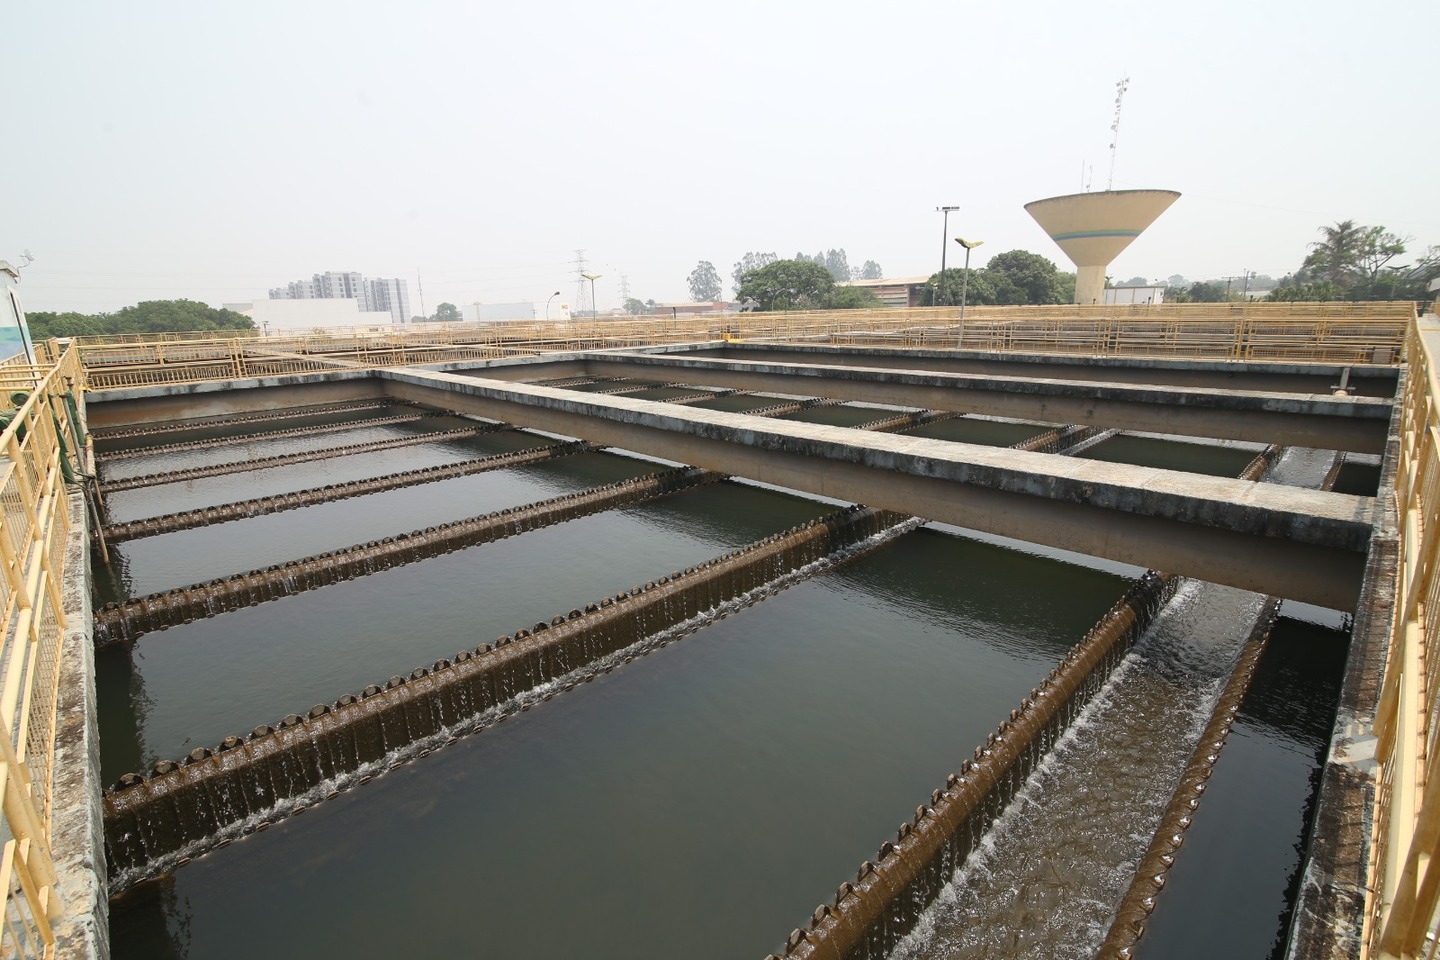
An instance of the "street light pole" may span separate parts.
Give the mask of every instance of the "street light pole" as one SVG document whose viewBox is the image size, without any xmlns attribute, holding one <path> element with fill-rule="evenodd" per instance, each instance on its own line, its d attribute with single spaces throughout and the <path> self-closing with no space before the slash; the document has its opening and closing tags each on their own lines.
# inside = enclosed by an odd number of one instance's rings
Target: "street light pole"
<svg viewBox="0 0 1440 960">
<path fill-rule="evenodd" d="M 962 299 L 960 313 L 961 335 L 963 339 L 963 326 L 966 304 L 968 296 L 968 282 L 970 254 L 971 250 L 983 244 L 983 241 L 967 241 L 961 238 L 955 238 L 955 242 L 965 248 L 965 264 L 962 285 Z"/>
<path fill-rule="evenodd" d="M 595 294 L 595 281 L 604 275 L 584 273 L 580 275 L 584 278 L 590 281 L 592 297 L 592 318 L 598 320 L 598 305 Z"/>
<path fill-rule="evenodd" d="M 546 312 L 546 320 L 549 321 L 550 317 L 550 309 L 554 299 L 560 295 L 560 291 L 557 291 L 553 293 L 547 301 Z"/>
<path fill-rule="evenodd" d="M 959 206 L 941 206 L 936 208 L 936 212 L 942 212 L 942 257 L 941 270 L 938 278 L 936 294 L 936 306 L 941 306 L 939 300 L 944 290 L 944 274 L 946 267 L 946 255 L 948 248 L 946 241 L 948 237 L 948 213 L 959 209 Z"/>
</svg>

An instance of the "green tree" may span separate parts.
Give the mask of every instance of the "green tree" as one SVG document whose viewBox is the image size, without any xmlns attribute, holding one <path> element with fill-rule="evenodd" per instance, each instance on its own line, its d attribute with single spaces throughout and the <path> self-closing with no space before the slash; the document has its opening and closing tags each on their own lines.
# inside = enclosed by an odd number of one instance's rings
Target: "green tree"
<svg viewBox="0 0 1440 960">
<path fill-rule="evenodd" d="M 1012 250 L 993 256 L 984 268 L 992 274 L 997 274 L 1005 279 L 1018 295 L 1003 286 L 997 287 L 997 293 L 1006 297 L 1000 303 L 1055 304 L 1065 302 L 1061 295 L 1058 269 L 1054 262 L 1040 255 L 1023 250 Z"/>
<path fill-rule="evenodd" d="M 625 299 L 624 308 L 627 313 L 633 315 L 641 315 L 648 314 L 650 311 L 645 302 L 633 297 Z"/>
<path fill-rule="evenodd" d="M 883 279 L 884 275 L 881 266 L 875 260 L 867 260 L 859 270 L 857 275 L 852 279 L 871 280 L 878 280 Z"/>
<path fill-rule="evenodd" d="M 742 300 L 753 299 L 761 310 L 848 309 L 879 306 L 879 302 L 870 291 L 861 288 L 837 287 L 834 279 L 824 266 L 809 261 L 779 260 L 744 275 L 736 298 Z"/>
<path fill-rule="evenodd" d="M 708 261 L 700 261 L 688 277 L 690 296 L 693 301 L 718 301 L 723 293 L 722 283 L 719 275 L 712 263 Z"/>
<path fill-rule="evenodd" d="M 754 299 L 761 311 L 816 309 L 822 308 L 834 288 L 834 279 L 822 265 L 794 260 L 777 260 L 762 267 L 743 274 L 737 296 L 739 300 Z"/>
<path fill-rule="evenodd" d="M 825 255 L 823 264 L 831 274 L 832 278 L 838 282 L 849 281 L 852 277 L 845 249 L 830 249 Z"/>
<path fill-rule="evenodd" d="M 461 320 L 462 316 L 460 311 L 453 303 L 443 302 L 437 306 L 433 319 L 437 322 L 457 322 Z"/>
<path fill-rule="evenodd" d="M 826 307 L 830 309 L 878 309 L 884 305 L 875 294 L 868 288 L 836 285 L 830 294 Z"/>
<path fill-rule="evenodd" d="M 1201 282 L 1197 281 L 1190 286 L 1186 292 L 1186 300 L 1180 302 L 1223 302 L 1227 299 L 1225 287 L 1216 282 Z"/>
<path fill-rule="evenodd" d="M 1076 272 L 1060 271 L 1057 275 L 1057 283 L 1056 290 L 1059 297 L 1058 303 L 1070 304 L 1074 302 L 1077 277 Z"/>
<path fill-rule="evenodd" d="M 932 274 L 922 292 L 920 302 L 922 306 L 959 306 L 963 300 L 968 305 L 994 305 L 1023 303 L 1023 295 L 1004 275 L 981 268 L 971 269 L 967 280 L 964 268 L 947 268 L 943 275 L 943 283 L 940 273 Z"/>
<path fill-rule="evenodd" d="M 744 275 L 778 261 L 778 255 L 773 252 L 747 252 L 741 259 L 733 265 L 732 276 L 732 289 L 737 299 L 740 299 L 739 292 L 743 282 Z"/>
</svg>

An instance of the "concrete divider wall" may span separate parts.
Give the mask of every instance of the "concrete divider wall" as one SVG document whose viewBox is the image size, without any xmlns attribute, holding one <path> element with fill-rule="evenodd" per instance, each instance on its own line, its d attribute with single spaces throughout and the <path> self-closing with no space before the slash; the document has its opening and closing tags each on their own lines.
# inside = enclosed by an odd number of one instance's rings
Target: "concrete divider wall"
<svg viewBox="0 0 1440 960">
<path fill-rule="evenodd" d="M 407 748 L 439 746 L 488 719 L 501 720 L 518 709 L 515 702 L 547 684 L 562 683 L 565 691 L 594 678 L 601 661 L 675 626 L 910 520 L 902 515 L 852 506 L 702 564 L 618 594 L 444 660 L 311 709 L 305 716 L 290 714 L 277 727 L 259 726 L 248 737 L 228 736 L 215 750 L 198 748 L 181 762 L 158 762 L 149 778 L 130 773 L 105 795 L 105 835 L 113 887 L 121 888 L 288 814 L 387 767 Z"/>
<path fill-rule="evenodd" d="M 313 556 L 120 603 L 107 603 L 95 616 L 96 646 L 132 641 L 146 632 L 213 616 L 253 604 L 281 598 L 416 561 L 656 497 L 723 479 L 723 475 L 693 468 L 677 468 L 433 527 Z"/>
</svg>

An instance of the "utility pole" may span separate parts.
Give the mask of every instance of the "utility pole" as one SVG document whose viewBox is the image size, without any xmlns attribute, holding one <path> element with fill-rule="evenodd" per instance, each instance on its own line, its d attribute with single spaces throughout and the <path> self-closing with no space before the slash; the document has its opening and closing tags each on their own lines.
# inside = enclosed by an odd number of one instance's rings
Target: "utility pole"
<svg viewBox="0 0 1440 960">
<path fill-rule="evenodd" d="M 936 208 L 936 212 L 942 212 L 942 262 L 937 284 L 936 299 L 935 306 L 941 306 L 940 299 L 944 291 L 944 274 L 946 267 L 946 255 L 948 251 L 948 213 L 959 209 L 959 206 L 941 206 Z"/>
</svg>

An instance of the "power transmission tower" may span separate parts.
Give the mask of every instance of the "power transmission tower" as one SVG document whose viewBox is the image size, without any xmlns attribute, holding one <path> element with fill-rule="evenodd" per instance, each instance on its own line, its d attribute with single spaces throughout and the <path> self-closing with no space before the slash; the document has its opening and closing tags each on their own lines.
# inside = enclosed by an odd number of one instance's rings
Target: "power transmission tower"
<svg viewBox="0 0 1440 960">
<path fill-rule="evenodd" d="M 619 282 L 619 292 L 622 308 L 623 308 L 630 298 L 630 290 L 627 275 L 621 274 Z"/>
<path fill-rule="evenodd" d="M 593 315 L 594 309 L 590 291 L 585 276 L 589 271 L 584 249 L 575 249 L 576 256 L 574 261 L 577 287 L 573 308 L 571 312 L 571 317 L 582 317 L 588 315 Z"/>
</svg>

